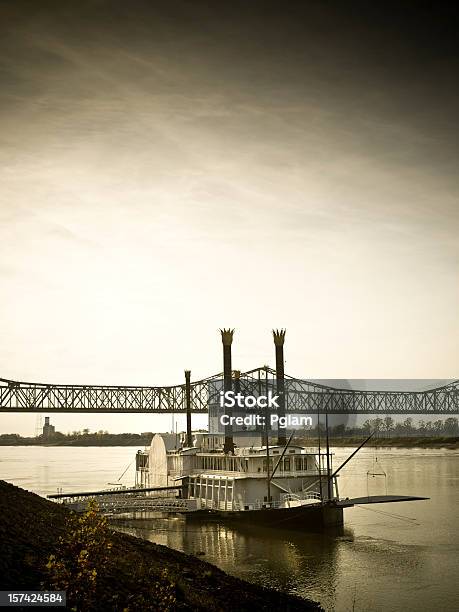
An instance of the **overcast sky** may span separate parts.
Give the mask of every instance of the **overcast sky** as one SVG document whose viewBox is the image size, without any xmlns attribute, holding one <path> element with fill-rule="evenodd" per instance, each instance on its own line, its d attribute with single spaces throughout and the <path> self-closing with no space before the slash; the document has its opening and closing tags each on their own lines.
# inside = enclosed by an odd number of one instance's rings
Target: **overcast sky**
<svg viewBox="0 0 459 612">
<path fill-rule="evenodd" d="M 183 382 L 183 368 L 191 368 L 194 380 L 221 371 L 220 326 L 236 327 L 233 365 L 243 370 L 274 362 L 271 327 L 286 326 L 286 372 L 302 378 L 458 378 L 459 342 L 459 180 L 457 15 L 437 7 L 433 15 L 418 2 L 414 10 L 397 8 L 400 3 L 258 2 L 22 1 L 0 2 L 0 170 L 1 328 L 0 377 L 45 382 L 164 385 Z M 169 426 L 170 418 L 55 415 L 57 429 L 157 430 Z M 35 417 L 0 416 L 0 430 L 33 433 Z"/>
</svg>

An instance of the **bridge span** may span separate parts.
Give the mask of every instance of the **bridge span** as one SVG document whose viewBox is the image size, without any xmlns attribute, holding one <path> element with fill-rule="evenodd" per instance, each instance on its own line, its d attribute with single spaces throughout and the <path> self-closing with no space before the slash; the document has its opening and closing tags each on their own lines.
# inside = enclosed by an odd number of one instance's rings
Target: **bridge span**
<svg viewBox="0 0 459 612">
<path fill-rule="evenodd" d="M 37 413 L 41 412 L 80 413 L 184 413 L 188 412 L 207 413 L 212 395 L 215 391 L 215 383 L 223 379 L 221 373 L 192 383 L 187 375 L 184 384 L 163 387 L 151 386 L 73 385 L 21 382 L 0 378 L 0 412 Z M 459 380 L 434 389 L 419 391 L 382 391 L 341 389 L 287 376 L 283 380 L 283 391 L 285 399 L 285 408 L 289 411 L 317 413 L 318 409 L 329 414 L 459 414 Z M 263 386 L 268 384 L 278 390 L 279 381 L 275 370 L 265 366 L 243 373 L 232 371 L 232 375 L 243 393 L 245 386 L 252 388 L 254 383 Z"/>
</svg>

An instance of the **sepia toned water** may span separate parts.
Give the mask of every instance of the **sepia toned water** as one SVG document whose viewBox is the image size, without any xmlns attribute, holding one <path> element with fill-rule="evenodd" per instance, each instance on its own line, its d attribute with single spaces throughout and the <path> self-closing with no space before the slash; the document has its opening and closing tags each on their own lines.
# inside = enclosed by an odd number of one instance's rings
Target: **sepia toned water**
<svg viewBox="0 0 459 612">
<path fill-rule="evenodd" d="M 340 478 L 341 497 L 390 493 L 427 496 L 429 501 L 365 506 L 345 510 L 345 529 L 342 535 L 313 534 L 252 527 L 237 527 L 213 523 L 187 522 L 182 518 L 115 522 L 116 527 L 129 533 L 200 557 L 241 578 L 264 585 L 320 601 L 327 611 L 446 611 L 459 609 L 458 587 L 459 553 L 459 452 L 444 450 L 365 448 L 345 467 Z M 65 491 L 91 490 L 108 487 L 110 483 L 133 484 L 135 448 L 117 447 L 82 448 L 44 447 L 0 447 L 0 478 L 43 495 L 55 492 L 59 486 Z M 336 466 L 349 455 L 352 449 L 337 448 L 334 462 Z M 127 472 L 118 480 L 129 465 Z"/>
</svg>

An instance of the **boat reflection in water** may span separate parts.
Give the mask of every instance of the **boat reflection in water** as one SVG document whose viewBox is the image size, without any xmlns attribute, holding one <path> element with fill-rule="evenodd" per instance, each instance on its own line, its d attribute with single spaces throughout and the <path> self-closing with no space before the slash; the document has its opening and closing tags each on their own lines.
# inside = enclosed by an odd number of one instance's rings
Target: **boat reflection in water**
<svg viewBox="0 0 459 612">
<path fill-rule="evenodd" d="M 452 591 L 426 593 L 427 604 L 422 607 L 422 595 L 418 592 L 419 584 L 426 584 L 432 569 L 429 558 L 429 549 L 423 546 L 403 544 L 383 536 L 371 536 L 360 528 L 366 520 L 371 532 L 380 524 L 380 515 L 375 521 L 373 513 L 356 508 L 349 511 L 357 520 L 354 529 L 348 526 L 314 533 L 303 531 L 215 521 L 190 521 L 183 518 L 150 518 L 138 516 L 135 520 L 118 518 L 110 523 L 118 530 L 196 556 L 217 566 L 228 573 L 256 584 L 318 601 L 327 611 L 342 612 L 353 610 L 431 610 L 434 600 L 449 602 L 452 596 Z M 409 526 L 404 522 L 398 521 L 399 525 L 390 520 L 391 536 L 403 539 Z M 453 609 L 441 605 L 438 609 Z"/>
<path fill-rule="evenodd" d="M 231 574 L 263 586 L 269 587 L 322 601 L 328 609 L 334 607 L 336 582 L 339 575 L 337 566 L 339 545 L 344 540 L 352 540 L 353 534 L 351 530 L 338 527 L 332 532 L 312 533 L 242 524 L 230 524 L 213 520 L 188 521 L 183 518 L 138 518 L 134 520 L 118 519 L 112 523 L 115 528 L 132 535 L 194 555 L 214 564 Z"/>
</svg>

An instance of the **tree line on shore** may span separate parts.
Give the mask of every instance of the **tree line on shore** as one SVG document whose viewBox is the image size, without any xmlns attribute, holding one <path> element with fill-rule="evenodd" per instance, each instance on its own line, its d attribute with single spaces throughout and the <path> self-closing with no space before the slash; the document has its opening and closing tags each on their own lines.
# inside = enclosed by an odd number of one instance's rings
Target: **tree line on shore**
<svg viewBox="0 0 459 612">
<path fill-rule="evenodd" d="M 87 428 L 80 431 L 73 431 L 65 434 L 57 431 L 45 436 L 42 434 L 35 437 L 23 437 L 18 434 L 0 434 L 0 445 L 33 445 L 50 444 L 55 445 L 106 446 L 146 446 L 150 444 L 154 434 L 151 432 L 145 432 L 140 434 L 134 433 L 125 433 L 115 434 L 102 430 L 96 432 L 92 432 Z"/>
<path fill-rule="evenodd" d="M 329 431 L 330 435 L 341 437 L 358 436 L 375 432 L 380 436 L 389 437 L 454 437 L 459 435 L 459 422 L 457 417 L 449 417 L 445 420 L 439 419 L 432 421 L 419 420 L 416 424 L 412 417 L 408 417 L 402 421 L 396 421 L 392 416 L 387 416 L 383 418 L 379 417 L 367 420 L 360 426 L 355 425 L 351 426 L 342 423 L 330 426 Z M 318 430 L 317 426 L 308 432 L 317 435 Z M 321 434 L 325 432 L 325 427 L 321 422 L 320 427 Z"/>
</svg>

